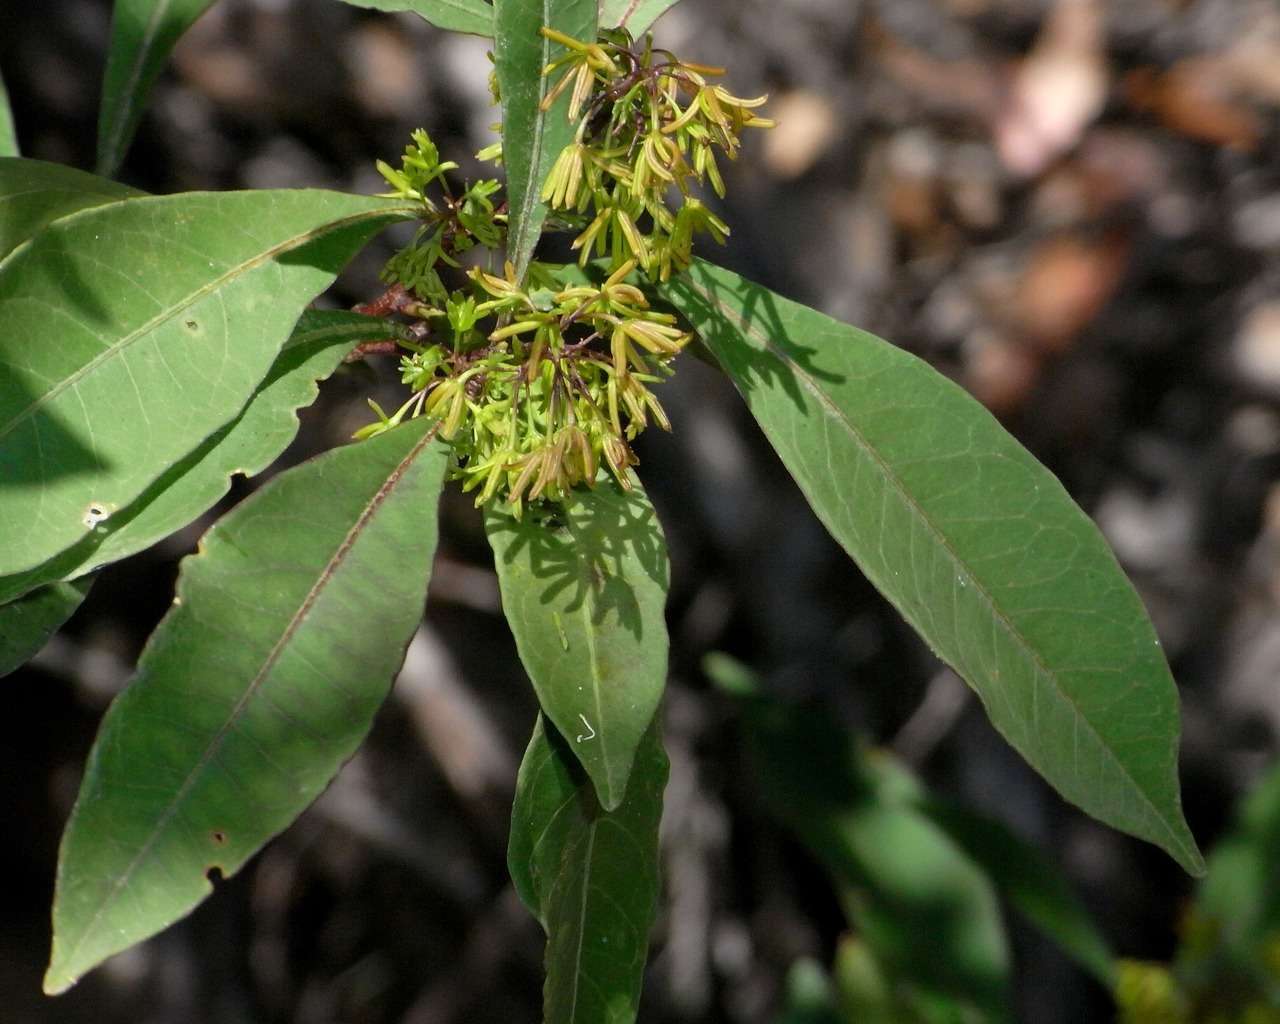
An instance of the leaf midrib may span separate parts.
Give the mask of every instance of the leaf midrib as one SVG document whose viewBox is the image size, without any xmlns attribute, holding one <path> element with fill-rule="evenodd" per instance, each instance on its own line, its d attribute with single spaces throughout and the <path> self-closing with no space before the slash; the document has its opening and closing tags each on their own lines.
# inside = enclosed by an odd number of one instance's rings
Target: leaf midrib
<svg viewBox="0 0 1280 1024">
<path fill-rule="evenodd" d="M 4 81 L 0 77 L 0 156 L 21 157 L 17 135 L 7 91 Z"/>
<path fill-rule="evenodd" d="M 581 985 L 580 979 L 582 974 L 582 952 L 585 941 L 585 928 L 590 890 L 590 874 L 594 847 L 599 821 L 594 821 L 589 825 L 587 846 L 581 875 L 582 893 L 577 933 L 577 948 L 574 955 L 572 976 L 573 980 L 571 1001 L 568 1019 L 569 1024 L 573 1024 L 576 1019 L 576 1011 Z"/>
<path fill-rule="evenodd" d="M 690 277 L 689 284 L 710 304 L 738 326 L 742 333 L 756 339 L 764 349 L 790 368 L 793 374 L 831 415 L 845 426 L 857 446 L 880 470 L 883 476 L 906 506 L 915 514 L 955 566 L 964 571 L 972 582 L 974 591 L 987 603 L 993 616 L 1024 657 L 1051 683 L 1053 691 L 1072 708 L 1076 719 L 1095 740 L 1121 775 L 1127 781 L 1173 845 L 1193 863 L 1197 859 L 1176 834 L 1103 737 L 1080 711 L 1077 702 L 1057 684 L 1057 674 L 1049 669 L 1041 655 L 1020 632 L 965 560 L 955 550 L 946 536 L 905 486 L 898 475 L 855 425 L 799 364 L 735 310 L 721 303 L 718 297 Z M 717 347 L 708 337 L 707 344 Z"/>
<path fill-rule="evenodd" d="M 538 179 L 545 131 L 545 123 L 552 111 L 541 111 L 541 102 L 546 94 L 546 81 L 540 70 L 549 62 L 550 40 L 541 35 L 541 58 L 539 62 L 538 93 L 533 137 L 531 144 L 531 162 L 525 191 L 521 198 L 517 235 L 509 249 L 513 250 L 517 258 L 515 262 L 516 280 L 522 280 L 532 254 L 532 245 L 526 250 L 532 212 L 540 202 L 541 183 Z M 542 25 L 550 25 L 551 13 L 550 0 L 542 0 Z"/>
<path fill-rule="evenodd" d="M 354 321 L 344 321 L 306 329 L 293 333 L 281 347 L 281 353 L 309 344 L 325 340 L 331 337 L 340 338 L 354 333 L 352 328 L 366 326 Z M 389 327 L 386 321 L 379 318 L 369 317 L 369 336 L 366 340 L 380 340 L 384 334 L 388 339 L 394 337 L 394 333 Z M 353 341 L 353 346 L 360 343 Z M 383 329 L 379 332 L 380 325 Z"/>
<path fill-rule="evenodd" d="M 631 0 L 625 9 L 618 23 L 617 28 L 625 28 L 627 22 L 634 14 L 640 5 L 641 0 Z"/>
<path fill-rule="evenodd" d="M 346 217 L 296 235 L 231 267 L 221 275 L 164 309 L 40 395 L 0 428 L 0 441 L 44 405 L 78 383 L 99 367 L 124 352 L 134 343 L 152 332 L 225 284 L 284 253 L 346 226 L 388 215 L 398 208 L 389 206 Z M 103 205 L 116 206 L 118 202 L 91 207 L 78 213 L 89 215 L 103 211 Z M 163 197 L 136 197 L 119 202 L 150 200 Z M 77 215 L 73 214 L 64 220 L 72 220 Z"/>
<path fill-rule="evenodd" d="M 594 604 L 590 566 L 583 566 L 584 538 L 574 530 L 570 522 L 570 531 L 574 537 L 578 560 L 580 576 L 586 587 L 580 609 L 588 655 L 594 705 L 597 724 L 594 729 L 600 742 L 600 755 L 605 775 L 604 781 L 610 803 L 614 803 L 614 792 L 613 773 L 605 739 L 607 733 L 601 695 L 602 683 L 596 639 L 593 629 L 593 618 Z"/>
<path fill-rule="evenodd" d="M 452 8 L 456 11 L 475 17 L 484 18 L 486 5 L 482 0 L 472 3 L 465 0 L 433 0 L 439 5 Z"/>
<path fill-rule="evenodd" d="M 150 853 L 156 842 L 177 813 L 192 789 L 216 757 L 227 736 L 252 699 L 260 690 L 320 596 L 331 581 L 371 520 L 403 478 L 405 472 L 432 442 L 437 431 L 433 428 L 425 434 L 387 477 L 367 503 L 322 570 L 241 696 L 207 746 L 158 820 L 156 825 L 140 849 L 102 900 L 76 943 L 66 955 L 65 962 L 73 964 L 75 956 L 93 934 L 100 919 Z"/>
<path fill-rule="evenodd" d="M 126 133 L 128 99 L 136 90 L 163 19 L 172 5 L 172 0 L 159 0 L 154 7 L 127 78 L 114 97 L 110 108 L 112 129 L 103 140 L 97 164 L 99 170 L 106 174 L 115 172 L 122 155 L 119 151 Z"/>
<path fill-rule="evenodd" d="M 426 10 L 433 6 L 447 8 L 459 13 L 483 20 L 486 15 L 492 13 L 493 7 L 482 0 L 430 0 L 426 3 L 416 0 L 400 0 L 395 4 L 381 4 L 376 0 L 362 0 L 356 5 L 383 10 L 403 11 L 417 14 L 431 24 L 431 17 Z"/>
</svg>

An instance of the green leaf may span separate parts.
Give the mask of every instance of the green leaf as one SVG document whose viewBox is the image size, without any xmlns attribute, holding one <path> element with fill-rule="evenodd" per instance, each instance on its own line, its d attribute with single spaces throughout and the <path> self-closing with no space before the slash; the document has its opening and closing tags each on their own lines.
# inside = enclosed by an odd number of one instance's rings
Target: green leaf
<svg viewBox="0 0 1280 1024">
<path fill-rule="evenodd" d="M 128 199 L 59 219 L 0 264 L 0 478 L 0 574 L 13 574 L 38 565 L 83 539 L 239 413 L 270 368 L 304 307 L 378 228 L 412 213 L 404 203 L 315 191 L 263 191 Z"/>
<path fill-rule="evenodd" d="M 547 932 L 544 1024 L 629 1024 L 634 1021 L 642 984 L 649 932 L 656 913 L 659 890 L 658 833 L 668 766 L 655 720 L 640 748 L 624 802 L 612 813 L 604 810 L 567 744 L 540 716 L 519 771 L 507 862 L 518 894 Z"/>
<path fill-rule="evenodd" d="M 881 799 L 892 799 L 906 809 L 932 822 L 978 867 L 982 869 L 1013 907 L 1042 929 L 1108 988 L 1114 986 L 1114 959 L 1110 947 L 1079 902 L 1055 863 L 1001 822 L 927 793 L 906 767 L 881 750 L 869 757 L 853 747 L 835 756 L 836 763 L 864 763 L 854 770 L 875 781 Z M 703 670 L 723 692 L 758 703 L 762 692 L 759 679 L 744 664 L 715 651 L 704 658 Z M 821 744 L 839 751 L 850 742 L 828 734 L 821 737 Z M 808 711 L 796 711 L 805 721 L 805 727 L 827 732 L 829 727 L 810 721 Z M 758 720 L 763 712 L 757 707 L 751 720 Z M 781 707 L 771 713 L 782 715 Z"/>
<path fill-rule="evenodd" d="M 972 1008 L 948 997 L 914 989 L 910 985 L 889 977 L 870 946 L 858 938 L 847 936 L 839 944 L 832 975 L 845 1024 L 976 1024 L 986 1018 L 976 1016 Z"/>
<path fill-rule="evenodd" d="M 112 177 L 118 170 L 136 131 L 150 91 L 177 41 L 215 0 L 115 0 L 112 21 L 112 31 L 99 114 L 97 172 Z"/>
<path fill-rule="evenodd" d="M 0 78 L 0 157 L 17 157 L 20 153 L 16 131 L 7 91 L 2 78 Z M 4 223 L 0 218 L 0 224 Z"/>
<path fill-rule="evenodd" d="M 873 950 L 895 976 L 927 991 L 965 1002 L 996 1020 L 1008 1020 L 1009 951 L 997 898 L 990 880 L 949 836 L 919 811 L 920 784 L 889 759 L 862 751 L 855 738 L 832 723 L 828 715 L 748 697 L 745 703 L 748 741 L 760 788 L 770 811 L 802 840 L 836 879 L 847 914 Z"/>
<path fill-rule="evenodd" d="M 483 0 L 345 0 L 350 4 L 358 7 L 391 12 L 407 11 L 416 13 L 429 23 L 441 29 L 490 37 L 494 34 L 494 7 Z"/>
<path fill-rule="evenodd" d="M 211 874 L 231 875 L 314 799 L 363 740 L 421 615 L 436 539 L 436 506 L 446 463 L 444 446 L 434 445 L 424 418 L 363 443 L 337 449 L 283 473 L 232 511 L 204 537 L 199 554 L 184 560 L 174 605 L 147 645 L 133 682 L 110 708 L 98 735 L 61 849 L 54 910 L 54 946 L 44 988 L 51 994 L 62 992 L 103 959 L 155 933 L 186 914 L 211 892 Z"/>
<path fill-rule="evenodd" d="M 118 171 L 140 122 L 151 89 L 179 39 L 214 4 L 214 0 L 116 0 L 111 18 L 111 46 L 106 59 L 106 75 L 102 80 L 102 105 L 97 116 L 97 173 L 110 177 Z"/>
<path fill-rule="evenodd" d="M 1182 815 L 1177 775 L 1178 697 L 1157 637 L 1138 598 L 1099 532 L 1057 481 L 972 398 L 917 358 L 869 334 L 790 301 L 725 270 L 700 262 L 661 291 L 688 318 L 731 378 L 819 517 L 874 584 L 938 653 L 975 688 L 996 728 L 1067 798 L 1102 821 L 1160 845 L 1191 873 L 1203 871 L 1203 861 Z"/>
<path fill-rule="evenodd" d="M 637 37 L 650 28 L 655 21 L 679 0 L 601 0 L 599 22 L 602 28 L 622 27 L 628 29 L 633 36 Z"/>
<path fill-rule="evenodd" d="M 0 260 L 9 255 L 12 250 L 55 220 L 80 210 L 132 197 L 141 197 L 143 193 L 112 181 L 63 165 L 34 160 L 0 157 Z"/>
<path fill-rule="evenodd" d="M 1115 982 L 1115 961 L 1110 946 L 1073 892 L 1057 866 L 1035 847 L 1028 843 L 1001 822 L 937 798 L 928 798 L 920 804 L 920 810 L 958 844 L 972 860 L 986 872 L 1009 903 L 1057 943 L 1106 987 L 1111 990 Z"/>
<path fill-rule="evenodd" d="M 572 141 L 575 126 L 566 119 L 571 90 L 565 90 L 547 112 L 540 111 L 541 101 L 555 80 L 542 75 L 543 68 L 564 49 L 541 36 L 539 30 L 546 25 L 579 40 L 595 40 L 597 32 L 597 0 L 495 0 L 495 66 L 502 100 L 503 160 L 508 176 L 509 217 L 507 258 L 514 264 L 517 278 L 522 280 L 541 232 L 547 209 L 540 199 L 541 188 L 561 150 Z"/>
<path fill-rule="evenodd" d="M 1214 848 L 1189 921 L 1189 936 L 1179 956 L 1180 975 L 1189 976 L 1198 959 L 1220 960 L 1222 950 L 1238 965 L 1254 965 L 1255 970 L 1269 959 L 1274 963 L 1275 950 L 1280 948 L 1280 812 L 1280 764 L 1263 776 L 1242 803 L 1235 826 Z"/>
<path fill-rule="evenodd" d="M 46 582 L 74 578 L 143 550 L 202 515 L 227 493 L 232 475 L 254 476 L 266 468 L 285 450 L 298 431 L 297 411 L 313 402 L 318 392 L 317 382 L 331 375 L 351 347 L 359 341 L 386 336 L 384 321 L 344 311 L 305 311 L 271 369 L 239 416 L 151 484 L 141 495 L 80 542 L 29 571 L 0 578 L 0 603 L 13 599 Z"/>
<path fill-rule="evenodd" d="M 611 478 L 575 496 L 572 503 L 545 515 L 530 509 L 520 521 L 501 509 L 490 509 L 485 524 L 494 551 L 504 610 L 542 708 L 560 733 L 572 740 L 572 749 L 594 783 L 601 804 L 609 811 L 621 805 L 637 749 L 652 721 L 665 685 L 669 646 L 664 615 L 669 570 L 665 545 L 655 512 L 638 483 L 625 492 Z"/>
<path fill-rule="evenodd" d="M 914 1018 L 902 1012 L 902 1008 L 897 1006 L 893 988 L 874 952 L 864 941 L 852 936 L 846 936 L 839 943 L 832 973 L 838 999 L 845 1021 L 859 1024 L 914 1024 Z"/>
<path fill-rule="evenodd" d="M 835 996 L 830 977 L 823 967 L 813 959 L 805 957 L 793 962 L 787 974 L 783 999 L 783 1011 L 775 1020 L 775 1024 L 844 1024 L 844 1019 L 837 1010 Z"/>
<path fill-rule="evenodd" d="M 84 600 L 92 581 L 87 578 L 73 583 L 56 583 L 36 590 L 16 602 L 0 604 L 0 677 L 6 676 L 24 664 L 42 649 L 51 637 L 71 616 Z"/>
</svg>

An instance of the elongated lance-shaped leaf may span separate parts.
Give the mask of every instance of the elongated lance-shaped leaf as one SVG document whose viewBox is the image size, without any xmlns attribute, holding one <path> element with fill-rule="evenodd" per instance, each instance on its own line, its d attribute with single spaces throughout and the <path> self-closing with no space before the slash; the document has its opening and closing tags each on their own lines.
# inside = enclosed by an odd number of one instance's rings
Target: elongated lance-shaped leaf
<svg viewBox="0 0 1280 1024">
<path fill-rule="evenodd" d="M 0 576 L 34 567 L 85 538 L 238 414 L 267 373 L 303 309 L 376 229 L 412 213 L 403 203 L 317 191 L 264 191 L 129 199 L 62 217 L 0 263 L 0 507 Z"/>
<path fill-rule="evenodd" d="M 92 581 L 88 578 L 71 583 L 55 583 L 38 589 L 16 601 L 0 605 L 0 678 L 13 672 L 41 650 L 51 637 L 71 616 L 84 600 Z"/>
<path fill-rule="evenodd" d="M 117 172 L 139 124 L 150 91 L 176 43 L 192 24 L 213 4 L 214 0 L 115 0 L 112 21 L 112 31 L 99 114 L 97 172 L 110 177 Z"/>
<path fill-rule="evenodd" d="M 483 36 L 493 36 L 494 7 L 485 0 L 345 0 L 350 4 L 359 7 L 391 12 L 400 12 L 404 11 L 416 13 L 429 23 L 441 29 Z"/>
<path fill-rule="evenodd" d="M 1078 900 L 1059 868 L 1046 856 L 999 821 L 932 796 L 919 802 L 919 810 L 961 847 L 969 858 L 984 870 L 1010 905 L 1034 924 L 1109 990 L 1115 983 L 1115 957 L 1106 940 Z"/>
<path fill-rule="evenodd" d="M 599 24 L 603 28 L 624 27 L 637 37 L 650 28 L 657 19 L 679 0 L 600 0 Z"/>
<path fill-rule="evenodd" d="M 2 78 L 0 78 L 0 157 L 19 157 L 20 151 L 14 121 L 6 87 Z"/>
<path fill-rule="evenodd" d="M 624 801 L 612 813 L 601 808 L 592 785 L 563 738 L 540 716 L 519 771 L 507 862 L 518 894 L 547 932 L 543 1024 L 631 1024 L 636 1017 L 651 926 L 656 913 L 659 892 L 658 835 L 668 764 L 655 720 L 640 747 Z"/>
<path fill-rule="evenodd" d="M 54 910 L 54 943 L 45 991 L 60 993 L 102 960 L 180 919 L 209 894 L 213 869 L 228 877 L 313 800 L 363 740 L 421 616 L 437 532 L 436 508 L 446 462 L 445 449 L 432 441 L 426 420 L 418 420 L 362 444 L 337 449 L 282 474 L 226 516 L 205 536 L 200 553 L 183 561 L 175 603 L 145 649 L 136 677 L 108 711 L 92 751 L 81 790 L 62 843 Z"/>
<path fill-rule="evenodd" d="M 298 432 L 298 409 L 311 404 L 318 392 L 317 382 L 330 376 L 354 343 L 387 336 L 387 327 L 382 320 L 345 311 L 305 311 L 267 376 L 238 417 L 152 483 L 136 500 L 101 524 L 91 535 L 39 566 L 15 575 L 0 577 L 0 603 L 11 600 L 47 582 L 74 578 L 143 550 L 202 515 L 227 493 L 232 475 L 253 476 L 265 469 L 282 453 Z"/>
<path fill-rule="evenodd" d="M 514 264 L 517 279 L 522 279 L 539 238 L 547 210 L 539 195 L 558 154 L 571 142 L 576 128 L 567 118 L 571 90 L 566 89 L 545 112 L 540 103 L 556 80 L 543 75 L 543 68 L 565 50 L 542 36 L 539 30 L 546 25 L 579 40 L 595 41 L 597 30 L 597 0 L 495 0 L 495 67 L 502 100 L 503 160 L 508 176 L 508 259 Z"/>
<path fill-rule="evenodd" d="M 1099 532 L 1055 479 L 971 397 L 911 354 L 707 263 L 699 262 L 661 291 L 688 318 L 730 377 L 821 520 L 874 584 L 939 655 L 976 689 L 993 723 L 1028 761 L 1068 799 L 1104 822 L 1160 845 L 1191 873 L 1203 871 L 1203 861 L 1183 817 L 1177 778 L 1178 710 L 1176 690 L 1158 640 L 1138 597 Z"/>
<path fill-rule="evenodd" d="M 143 193 L 105 178 L 59 164 L 9 157 L 0 157 L 0 259 L 54 220 L 82 209 L 142 195 Z"/>
<path fill-rule="evenodd" d="M 495 557 L 504 611 L 516 639 L 518 650 L 545 713 L 565 737 L 595 785 L 600 802 L 609 811 L 621 804 L 637 748 L 652 720 L 665 685 L 669 646 L 664 615 L 668 581 L 667 554 L 655 511 L 638 484 L 625 492 L 611 479 L 573 497 L 572 503 L 547 515 L 531 510 L 520 521 L 499 508 L 486 514 L 486 526 Z"/>
</svg>

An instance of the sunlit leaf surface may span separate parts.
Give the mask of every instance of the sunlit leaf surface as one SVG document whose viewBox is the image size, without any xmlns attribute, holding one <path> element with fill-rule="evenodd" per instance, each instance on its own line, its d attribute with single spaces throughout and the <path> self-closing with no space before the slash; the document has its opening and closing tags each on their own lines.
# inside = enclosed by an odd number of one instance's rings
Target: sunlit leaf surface
<svg viewBox="0 0 1280 1024">
<path fill-rule="evenodd" d="M 662 289 L 665 296 L 689 319 L 732 380 L 821 520 L 869 578 L 938 653 L 975 688 L 995 726 L 1065 797 L 1108 824 L 1158 844 L 1191 872 L 1203 870 L 1201 856 L 1182 816 L 1177 771 L 1179 720 L 1176 689 L 1155 633 L 1139 599 L 1095 526 L 1053 477 L 967 394 L 911 354 L 703 261 Z"/>
</svg>

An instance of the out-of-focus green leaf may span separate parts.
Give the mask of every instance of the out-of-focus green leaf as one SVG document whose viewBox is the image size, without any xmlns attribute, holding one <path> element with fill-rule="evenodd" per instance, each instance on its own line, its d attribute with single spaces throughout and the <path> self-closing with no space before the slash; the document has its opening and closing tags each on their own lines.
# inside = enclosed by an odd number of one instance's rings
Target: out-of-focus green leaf
<svg viewBox="0 0 1280 1024">
<path fill-rule="evenodd" d="M 733 381 L 820 519 L 900 613 L 977 691 L 992 721 L 1013 746 L 1067 798 L 1104 822 L 1161 846 L 1192 874 L 1203 870 L 1202 859 L 1182 815 L 1177 773 L 1179 721 L 1176 690 L 1153 626 L 1099 532 L 1055 479 L 973 399 L 922 361 L 882 340 L 775 294 L 730 272 L 700 261 L 661 291 L 686 316 Z"/>
<path fill-rule="evenodd" d="M 933 798 L 921 802 L 921 810 L 941 828 L 987 873 L 1010 904 L 1044 932 L 1110 990 L 1115 981 L 1115 959 L 1110 947 L 1053 862 L 999 821 L 969 811 L 957 805 Z"/>
<path fill-rule="evenodd" d="M 600 7 L 599 23 L 602 28 L 625 27 L 636 37 L 650 28 L 654 21 L 679 0 L 601 0 Z"/>
<path fill-rule="evenodd" d="M 70 617 L 84 600 L 92 581 L 88 578 L 71 583 L 55 583 L 38 589 L 16 601 L 0 605 L 0 677 L 6 676 L 24 664 L 44 647 L 50 638 Z"/>
<path fill-rule="evenodd" d="M 2 77 L 0 79 L 0 157 L 17 157 L 20 153 L 15 126 L 6 88 Z"/>
<path fill-rule="evenodd" d="M 923 794 L 915 780 L 887 758 L 862 751 L 855 739 L 818 712 L 782 706 L 759 697 L 744 699 L 748 743 L 760 788 L 772 813 L 802 840 L 833 875 L 849 918 L 893 978 L 967 1007 L 993 1021 L 1008 1021 L 1009 950 L 996 896 L 990 881 L 950 837 L 914 806 Z"/>
<path fill-rule="evenodd" d="M 271 369 L 240 415 L 153 483 L 146 491 L 84 540 L 29 571 L 0 578 L 0 602 L 11 600 L 46 582 L 74 578 L 144 550 L 202 515 L 227 493 L 232 475 L 254 476 L 269 466 L 293 440 L 298 428 L 298 410 L 311 404 L 318 392 L 318 382 L 330 376 L 352 346 L 361 341 L 386 336 L 384 321 L 354 313 L 310 310 L 304 313 Z"/>
<path fill-rule="evenodd" d="M 508 259 L 514 264 L 518 280 L 523 278 L 539 237 L 547 208 L 540 198 L 542 186 L 561 150 L 572 141 L 575 126 L 566 119 L 571 90 L 565 90 L 545 113 L 539 107 L 553 82 L 541 72 L 564 48 L 544 38 L 538 30 L 548 26 L 580 40 L 595 40 L 597 32 L 597 0 L 495 0 L 495 65 L 502 101 L 503 161 L 508 177 Z"/>
<path fill-rule="evenodd" d="M 414 212 L 406 203 L 316 191 L 261 191 L 126 199 L 58 219 L 0 263 L 0 519 L 0 574 L 11 575 L 36 566 L 84 539 L 239 414 L 271 367 L 303 309 L 376 230 Z"/>
<path fill-rule="evenodd" d="M 82 209 L 142 195 L 139 191 L 101 177 L 63 165 L 41 161 L 0 156 L 0 259 L 54 220 Z"/>
<path fill-rule="evenodd" d="M 1188 931 L 1179 959 L 1179 973 L 1192 982 L 1203 969 L 1196 962 L 1207 957 L 1220 959 L 1224 951 L 1237 970 L 1250 965 L 1257 971 L 1270 956 L 1273 992 L 1280 998 L 1280 764 L 1265 774 L 1244 800 L 1235 826 L 1214 848 L 1209 858 L 1207 876 L 1201 885 L 1188 924 Z"/>
<path fill-rule="evenodd" d="M 625 799 L 612 813 L 600 806 L 593 786 L 563 738 L 540 716 L 519 771 L 507 862 L 518 894 L 547 932 L 544 1024 L 631 1024 L 636 1018 L 651 925 L 656 913 L 659 890 L 658 835 L 668 764 L 655 721 L 638 750 Z"/>
<path fill-rule="evenodd" d="M 623 800 L 636 751 L 653 719 L 665 685 L 669 646 L 664 615 L 669 571 L 666 550 L 657 516 L 639 484 L 625 492 L 610 478 L 547 516 L 530 509 L 520 521 L 501 509 L 491 509 L 485 518 L 500 583 L 504 611 L 543 709 L 586 770 L 606 811 L 616 809 Z"/>
<path fill-rule="evenodd" d="M 424 418 L 363 443 L 340 448 L 285 472 L 224 517 L 183 564 L 174 607 L 152 636 L 132 683 L 112 705 L 99 732 L 61 849 L 54 912 L 54 946 L 45 986 L 49 994 L 64 991 L 95 964 L 180 919 L 209 894 L 211 872 L 229 876 L 314 799 L 362 741 L 420 619 L 436 540 L 436 506 L 448 457 L 444 447 L 433 443 Z"/>
<path fill-rule="evenodd" d="M 99 115 L 97 172 L 112 177 L 118 170 L 136 131 L 150 91 L 177 41 L 215 0 L 115 0 L 112 21 L 112 32 Z"/>
<path fill-rule="evenodd" d="M 1109 989 L 1115 982 L 1115 961 L 1109 946 L 1053 862 L 1002 823 L 927 793 L 908 769 L 882 750 L 866 756 L 853 748 L 852 758 L 866 758 L 867 771 L 877 780 L 878 799 L 894 802 L 928 820 L 949 837 L 964 855 L 983 871 L 1010 904 L 1050 936 Z M 704 659 L 704 670 L 722 691 L 743 698 L 761 700 L 760 680 L 743 664 L 716 651 Z M 780 706 L 773 713 L 786 714 Z"/>
<path fill-rule="evenodd" d="M 845 1024 L 982 1024 L 988 1018 L 968 1004 L 931 992 L 918 990 L 908 981 L 888 975 L 868 944 L 856 937 L 845 937 L 839 945 L 833 972 L 838 1004 Z"/>
<path fill-rule="evenodd" d="M 445 30 L 489 37 L 493 35 L 494 8 L 485 0 L 344 0 L 354 6 L 390 12 L 406 11 L 416 13 L 429 23 Z"/>
<path fill-rule="evenodd" d="M 1119 961 L 1117 983 L 1114 995 L 1117 1009 L 1116 1024 L 1193 1024 L 1192 1008 L 1186 994 L 1166 965 L 1128 959 Z M 1241 1024 L 1270 1024 L 1268 1017 L 1257 1018 L 1244 1016 Z M 1210 1017 L 1214 1024 L 1231 1018 Z M 1222 993 L 1234 1002 L 1234 993 Z"/>
<path fill-rule="evenodd" d="M 866 942 L 856 937 L 846 936 L 838 945 L 833 974 L 837 1000 L 847 1024 L 910 1024 L 910 1019 L 899 1011 L 891 985 L 875 955 Z"/>
<path fill-rule="evenodd" d="M 787 974 L 782 1012 L 775 1020 L 775 1024 L 849 1024 L 837 1009 L 834 990 L 829 976 L 820 964 L 809 958 L 803 958 L 793 962 Z"/>
</svg>

